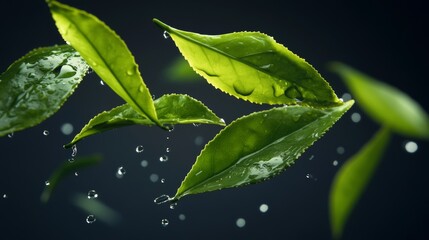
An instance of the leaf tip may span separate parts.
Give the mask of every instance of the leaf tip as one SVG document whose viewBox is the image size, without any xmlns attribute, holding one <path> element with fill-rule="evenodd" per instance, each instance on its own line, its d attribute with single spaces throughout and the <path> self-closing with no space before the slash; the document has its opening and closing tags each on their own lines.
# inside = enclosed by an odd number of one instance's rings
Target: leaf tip
<svg viewBox="0 0 429 240">
<path fill-rule="evenodd" d="M 153 18 L 152 21 L 158 26 L 168 32 L 172 31 L 171 30 L 171 27 L 170 27 L 156 18 Z"/>
</svg>

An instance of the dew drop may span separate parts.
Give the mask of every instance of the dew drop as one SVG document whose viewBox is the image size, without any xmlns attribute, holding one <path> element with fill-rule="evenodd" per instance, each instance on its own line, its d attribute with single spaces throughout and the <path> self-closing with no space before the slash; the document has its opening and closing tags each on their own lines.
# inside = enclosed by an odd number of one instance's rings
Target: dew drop
<svg viewBox="0 0 429 240">
<path fill-rule="evenodd" d="M 122 178 L 126 173 L 126 171 L 123 166 L 121 166 L 117 169 L 116 176 L 118 178 Z"/>
<path fill-rule="evenodd" d="M 167 155 L 163 155 L 159 157 L 159 161 L 162 162 L 166 162 L 170 159 L 169 158 Z"/>
<path fill-rule="evenodd" d="M 98 198 L 98 193 L 94 190 L 90 190 L 87 195 L 88 199 L 94 199 Z"/>
<path fill-rule="evenodd" d="M 161 204 L 172 201 L 172 198 L 169 197 L 169 195 L 164 194 L 154 199 L 154 203 L 159 204 Z"/>
<path fill-rule="evenodd" d="M 295 86 L 291 86 L 293 87 L 290 87 L 285 90 L 285 94 L 288 98 L 300 100 L 302 99 L 302 95 L 298 88 Z"/>
<path fill-rule="evenodd" d="M 356 123 L 360 122 L 361 118 L 361 115 L 359 113 L 355 112 L 356 113 L 352 113 L 351 118 L 351 120 L 355 123 Z"/>
<path fill-rule="evenodd" d="M 186 218 L 185 214 L 179 214 L 179 217 L 178 215 L 179 220 L 184 221 Z"/>
<path fill-rule="evenodd" d="M 255 88 L 251 86 L 248 86 L 239 81 L 237 81 L 233 83 L 233 85 L 234 91 L 238 94 L 242 95 L 243 96 L 248 96 L 252 94 Z"/>
<path fill-rule="evenodd" d="M 70 123 L 66 123 L 62 124 L 61 128 L 61 132 L 65 135 L 69 135 L 73 132 L 74 128 L 72 124 Z"/>
<path fill-rule="evenodd" d="M 135 150 L 137 153 L 140 153 L 144 151 L 144 147 L 141 145 L 140 145 L 136 147 Z"/>
<path fill-rule="evenodd" d="M 244 218 L 238 218 L 236 221 L 236 226 L 240 228 L 244 227 L 246 224 L 246 222 Z"/>
<path fill-rule="evenodd" d="M 165 227 L 169 225 L 169 223 L 168 219 L 162 219 L 161 222 L 162 226 Z"/>
<path fill-rule="evenodd" d="M 66 64 L 62 66 L 60 71 L 57 77 L 60 78 L 69 78 L 74 76 L 75 74 L 76 76 L 76 70 L 71 66 Z"/>
<path fill-rule="evenodd" d="M 49 131 L 48 130 L 44 130 L 43 133 L 44 136 L 48 136 L 49 135 Z"/>
<path fill-rule="evenodd" d="M 407 141 L 409 142 L 406 142 L 404 146 L 405 150 L 409 153 L 414 153 L 418 150 L 418 146 L 416 142 L 412 141 Z"/>
<path fill-rule="evenodd" d="M 166 31 L 163 32 L 163 36 L 166 40 L 167 39 L 170 37 L 170 34 Z"/>
<path fill-rule="evenodd" d="M 95 222 L 96 220 L 95 216 L 93 215 L 88 215 L 86 218 L 86 222 L 89 224 L 91 224 Z"/>
<path fill-rule="evenodd" d="M 332 163 L 333 166 L 337 166 L 338 165 L 338 161 L 336 160 L 335 159 Z"/>
<path fill-rule="evenodd" d="M 269 208 L 267 204 L 261 204 L 259 208 L 260 212 L 265 213 L 267 212 Z"/>
<path fill-rule="evenodd" d="M 148 165 L 148 161 L 146 160 L 142 160 L 140 164 L 142 167 L 147 167 Z"/>
<path fill-rule="evenodd" d="M 136 70 L 134 66 L 133 68 L 126 71 L 126 74 L 129 76 L 135 75 L 133 74 L 137 71 Z"/>
</svg>

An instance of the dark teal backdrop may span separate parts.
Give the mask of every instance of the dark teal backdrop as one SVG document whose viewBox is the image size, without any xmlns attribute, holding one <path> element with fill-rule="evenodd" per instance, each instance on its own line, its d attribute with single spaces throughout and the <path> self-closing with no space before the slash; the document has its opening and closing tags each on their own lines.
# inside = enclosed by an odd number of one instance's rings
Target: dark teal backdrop
<svg viewBox="0 0 429 240">
<path fill-rule="evenodd" d="M 69 176 L 60 184 L 47 204 L 41 204 L 40 197 L 45 182 L 53 171 L 71 156 L 71 151 L 61 148 L 93 116 L 124 102 L 106 86 L 100 85 L 100 79 L 93 73 L 86 78 L 60 111 L 40 125 L 14 134 L 12 138 L 0 137 L 0 194 L 7 198 L 0 198 L 0 239 L 293 239 L 330 239 L 328 211 L 328 196 L 331 182 L 338 168 L 377 131 L 378 126 L 362 112 L 357 104 L 321 139 L 304 154 L 293 167 L 269 181 L 260 184 L 185 197 L 173 211 L 166 205 L 155 205 L 152 200 L 163 193 L 173 195 L 203 147 L 221 128 L 217 126 L 177 126 L 169 133 L 154 127 L 133 126 L 119 129 L 85 139 L 77 145 L 79 157 L 99 153 L 104 157 L 100 165 L 79 171 L 77 176 Z M 163 75 L 166 67 L 180 55 L 171 39 L 164 39 L 162 31 L 151 22 L 155 18 L 180 29 L 209 34 L 218 34 L 239 31 L 260 31 L 268 34 L 313 65 L 332 86 L 339 96 L 348 92 L 338 76 L 328 71 L 327 64 L 335 60 L 344 62 L 407 93 L 429 110 L 426 84 L 429 65 L 427 42 L 428 17 L 425 6 L 419 1 L 391 1 L 384 3 L 376 1 L 270 1 L 132 1 L 67 0 L 63 2 L 95 14 L 118 33 L 125 41 L 134 55 L 144 79 L 151 92 L 157 97 L 167 93 L 186 93 L 202 101 L 228 123 L 240 116 L 271 107 L 243 102 L 218 91 L 202 80 L 192 83 L 176 83 L 167 81 Z M 429 239 L 427 230 L 429 209 L 428 180 L 428 142 L 395 135 L 373 179 L 352 214 L 344 232 L 344 239 Z M 2 3 L 0 18 L 0 71 L 4 71 L 11 63 L 34 48 L 64 43 L 59 35 L 44 0 L 10 1 Z M 84 221 L 88 214 L 70 201 L 76 193 L 84 194 L 93 189 L 97 191 L 99 200 L 121 215 L 116 225 L 108 225 L 100 219 L 89 225 Z M 420 147 L 412 155 L 404 150 L 404 144 L 411 139 Z M 71 123 L 74 127 L 73 135 L 65 135 L 59 130 L 64 123 Z M 355 124 L 350 117 L 353 112 L 361 113 L 362 120 Z M 120 180 L 114 174 L 121 165 L 127 172 Z M 243 228 L 237 227 L 236 222 L 241 217 L 247 222 Z M 267 204 L 269 208 L 265 214 L 259 211 L 260 204 Z M 163 163 L 157 159 L 165 153 L 170 159 Z M 137 145 L 144 145 L 143 153 L 134 152 Z M 161 219 L 169 219 L 169 225 L 163 228 Z M 344 154 L 337 153 L 338 146 L 344 148 Z M 146 160 L 149 166 L 141 167 L 141 160 Z M 158 181 L 152 182 L 150 177 L 159 176 Z M 48 136 L 43 135 L 44 130 L 50 131 Z M 336 159 L 338 166 L 332 164 Z"/>
</svg>

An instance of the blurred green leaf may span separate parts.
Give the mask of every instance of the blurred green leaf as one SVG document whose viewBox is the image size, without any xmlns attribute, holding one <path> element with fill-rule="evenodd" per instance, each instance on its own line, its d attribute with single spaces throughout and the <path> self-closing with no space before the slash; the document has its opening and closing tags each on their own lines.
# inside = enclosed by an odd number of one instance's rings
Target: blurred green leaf
<svg viewBox="0 0 429 240">
<path fill-rule="evenodd" d="M 85 75 L 89 67 L 74 49 L 66 45 L 45 47 L 33 50 L 12 64 L 5 72 L 0 75 L 0 136 L 2 136 L 34 126 L 42 122 L 58 111 L 63 104 L 74 91 Z"/>
<path fill-rule="evenodd" d="M 82 169 L 95 165 L 101 162 L 102 157 L 98 155 L 93 156 L 81 157 L 75 159 L 71 162 L 68 161 L 63 163 L 60 167 L 56 169 L 48 180 L 49 184 L 45 188 L 41 195 L 41 201 L 45 203 L 48 202 L 53 192 L 61 181 L 63 179 L 70 174 Z"/>
<path fill-rule="evenodd" d="M 189 65 L 187 61 L 182 57 L 180 57 L 171 62 L 164 71 L 164 75 L 167 80 L 171 82 L 178 83 L 190 83 L 199 81 L 201 78 Z"/>
<path fill-rule="evenodd" d="M 238 32 L 220 35 L 204 35 L 180 30 L 169 26 L 154 18 L 155 23 L 169 34 L 185 58 L 193 69 L 215 87 L 235 97 L 256 103 L 279 104 L 285 104 L 292 105 L 300 103 L 315 106 L 331 106 L 340 105 L 341 103 L 330 86 L 310 64 L 290 51 L 271 37 L 259 32 Z"/>
<path fill-rule="evenodd" d="M 182 124 L 214 124 L 224 126 L 225 122 L 217 116 L 201 102 L 187 95 L 179 94 L 169 94 L 161 97 L 154 101 L 155 106 L 159 120 L 163 124 L 169 125 Z M 72 146 L 79 141 L 88 136 L 121 127 L 133 125 L 143 125 L 150 126 L 154 124 L 153 122 L 137 113 L 128 104 L 124 104 L 109 111 L 102 112 L 89 121 L 70 143 L 64 146 L 68 148 Z"/>
<path fill-rule="evenodd" d="M 337 173 L 331 186 L 330 199 L 330 216 L 332 233 L 335 239 L 339 239 L 343 232 L 346 222 L 352 211 L 369 182 L 375 171 L 389 142 L 391 134 L 389 128 L 382 128 L 377 133 L 362 149 L 348 160 L 344 164 Z"/>
<path fill-rule="evenodd" d="M 155 123 L 159 123 L 157 117 L 151 94 L 143 81 L 136 63 L 134 57 L 122 39 L 111 29 L 104 23 L 96 17 L 84 11 L 60 3 L 56 1 L 49 1 L 48 3 L 52 16 L 61 35 L 70 45 L 76 49 L 106 84 L 136 110 L 140 114 L 146 116 Z"/>
<path fill-rule="evenodd" d="M 257 183 L 269 179 L 287 169 L 302 153 L 325 133 L 353 104 L 353 99 L 339 106 L 322 109 L 310 107 L 294 106 L 274 108 L 266 111 L 256 112 L 238 119 L 233 122 L 216 135 L 204 148 L 174 196 L 171 200 L 175 201 L 189 194 L 194 194 Z"/>
<path fill-rule="evenodd" d="M 428 115 L 420 105 L 409 96 L 395 87 L 379 81 L 342 63 L 336 62 L 331 65 L 332 70 L 340 75 L 346 84 L 357 103 L 369 116 L 381 125 L 387 126 L 395 132 L 406 136 L 429 139 L 429 119 Z"/>
</svg>

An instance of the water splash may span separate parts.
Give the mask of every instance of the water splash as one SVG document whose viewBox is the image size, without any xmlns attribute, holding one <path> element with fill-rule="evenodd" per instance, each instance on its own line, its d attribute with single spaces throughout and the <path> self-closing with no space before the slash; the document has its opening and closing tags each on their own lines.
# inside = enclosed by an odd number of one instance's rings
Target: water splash
<svg viewBox="0 0 429 240">
<path fill-rule="evenodd" d="M 76 157 L 77 153 L 77 147 L 75 143 L 72 147 L 72 152 L 71 156 L 74 157 Z"/>
</svg>

